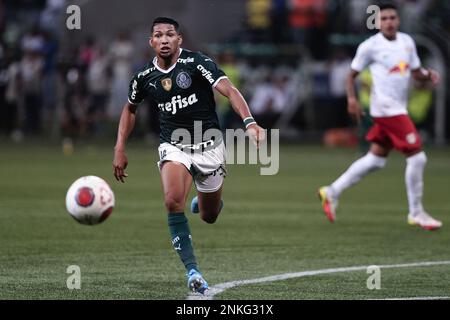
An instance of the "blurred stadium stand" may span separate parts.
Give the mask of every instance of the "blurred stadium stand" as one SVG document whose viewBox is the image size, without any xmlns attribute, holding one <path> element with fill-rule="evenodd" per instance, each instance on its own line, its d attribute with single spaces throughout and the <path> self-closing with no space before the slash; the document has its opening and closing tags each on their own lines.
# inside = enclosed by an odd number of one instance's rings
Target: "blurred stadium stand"
<svg viewBox="0 0 450 320">
<path fill-rule="evenodd" d="M 370 2 L 365 0 L 178 0 L 162 1 L 140 0 L 81 0 L 75 1 L 55 0 L 2 0 L 0 4 L 0 135 L 19 141 L 28 136 L 58 139 L 65 137 L 79 138 L 113 137 L 120 109 L 125 101 L 129 79 L 132 73 L 153 56 L 147 44 L 151 22 L 157 16 L 171 16 L 180 22 L 186 48 L 203 51 L 221 63 L 242 91 L 259 121 L 268 127 L 280 128 L 282 138 L 303 141 L 320 141 L 324 136 L 326 143 L 333 145 L 355 145 L 356 129 L 346 113 L 344 80 L 357 45 L 372 33 L 366 28 L 366 9 Z M 436 90 L 416 84 L 411 96 L 412 115 L 428 142 L 442 145 L 450 135 L 450 95 L 448 74 L 450 70 L 450 2 L 438 0 L 398 0 L 403 22 L 402 30 L 415 36 L 423 63 L 439 70 L 446 81 Z M 139 123 L 134 135 L 153 137 L 158 130 L 156 107 L 144 104 L 140 109 Z M 65 23 L 68 16 L 66 9 L 69 4 L 78 4 L 81 9 L 81 30 L 68 30 Z M 240 121 L 229 112 L 230 106 L 219 98 L 218 105 L 222 123 L 229 127 L 241 126 Z"/>
</svg>

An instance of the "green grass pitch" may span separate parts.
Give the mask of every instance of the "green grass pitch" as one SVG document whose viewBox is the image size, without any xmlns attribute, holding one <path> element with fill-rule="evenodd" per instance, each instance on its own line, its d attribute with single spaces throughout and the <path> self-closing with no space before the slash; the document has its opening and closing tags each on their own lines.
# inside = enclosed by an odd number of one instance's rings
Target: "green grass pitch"
<svg viewBox="0 0 450 320">
<path fill-rule="evenodd" d="M 188 293 L 183 267 L 170 243 L 157 165 L 156 147 L 132 142 L 127 152 L 129 159 L 128 178 L 125 184 L 116 183 L 112 175 L 112 146 L 81 145 L 75 147 L 75 154 L 64 156 L 59 146 L 15 145 L 4 143 L 0 147 L 0 299 L 185 299 Z M 250 279 L 287 273 L 342 267 L 450 260 L 450 199 L 448 195 L 450 183 L 450 149 L 427 150 L 429 160 L 425 176 L 425 206 L 432 215 L 445 223 L 440 231 L 429 232 L 406 225 L 407 205 L 404 182 L 405 160 L 398 154 L 392 155 L 385 170 L 372 174 L 342 196 L 336 224 L 330 224 L 322 213 L 316 194 L 316 188 L 332 181 L 358 156 L 355 151 L 298 145 L 281 147 L 279 175 L 273 176 L 259 176 L 259 166 L 229 165 L 224 191 L 225 208 L 215 225 L 208 225 L 187 211 L 199 264 L 210 285 L 242 279 Z M 367 299 L 450 296 L 450 265 L 389 269 L 381 269 L 381 290 L 368 290 L 366 284 L 369 275 L 364 271 L 327 274 L 236 287 L 217 295 L 215 299 Z M 78 177 L 90 174 L 101 176 L 110 183 L 116 195 L 116 207 L 108 220 L 99 226 L 81 226 L 65 210 L 65 194 L 70 184 Z M 69 290 L 66 286 L 68 265 L 78 265 L 81 269 L 81 290 Z"/>
</svg>

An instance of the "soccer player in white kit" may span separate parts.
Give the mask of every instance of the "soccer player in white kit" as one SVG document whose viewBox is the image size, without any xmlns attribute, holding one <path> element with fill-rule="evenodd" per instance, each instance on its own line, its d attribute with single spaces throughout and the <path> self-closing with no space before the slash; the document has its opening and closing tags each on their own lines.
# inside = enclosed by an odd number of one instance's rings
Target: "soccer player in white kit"
<svg viewBox="0 0 450 320">
<path fill-rule="evenodd" d="M 387 157 L 392 149 L 396 149 L 405 155 L 407 164 L 405 175 L 405 179 L 409 209 L 407 220 L 410 225 L 417 225 L 427 230 L 435 230 L 442 226 L 441 222 L 431 217 L 424 209 L 422 204 L 423 186 L 423 173 L 427 159 L 422 147 L 421 139 L 407 112 L 408 91 L 411 75 L 415 80 L 430 81 L 436 86 L 439 82 L 439 74 L 434 70 L 422 68 L 413 39 L 408 35 L 398 31 L 400 21 L 397 9 L 393 4 L 380 5 L 380 32 L 360 44 L 351 66 L 351 70 L 347 82 L 348 111 L 358 122 L 363 112 L 355 96 L 355 79 L 362 70 L 369 66 L 373 81 L 371 92 L 370 113 L 375 123 L 367 135 L 366 139 L 371 142 L 370 150 L 365 156 L 356 161 L 335 181 L 331 185 L 320 188 L 318 192 L 325 214 L 331 222 L 335 222 L 338 199 L 341 193 L 361 180 L 364 176 L 385 166 Z"/>
</svg>

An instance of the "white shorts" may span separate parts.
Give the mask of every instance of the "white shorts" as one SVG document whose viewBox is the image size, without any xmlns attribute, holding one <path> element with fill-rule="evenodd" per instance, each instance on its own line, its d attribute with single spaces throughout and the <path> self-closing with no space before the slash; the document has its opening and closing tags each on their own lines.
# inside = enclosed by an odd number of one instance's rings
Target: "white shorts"
<svg viewBox="0 0 450 320">
<path fill-rule="evenodd" d="M 183 164 L 192 175 L 196 188 L 199 192 L 210 193 L 217 191 L 222 186 L 224 178 L 226 177 L 226 168 L 225 164 L 226 156 L 225 146 L 222 141 L 217 147 L 201 152 L 190 152 L 190 150 L 184 151 L 169 143 L 162 143 L 158 149 L 160 160 L 157 164 L 160 170 L 163 162 L 168 161 L 174 161 Z"/>
</svg>

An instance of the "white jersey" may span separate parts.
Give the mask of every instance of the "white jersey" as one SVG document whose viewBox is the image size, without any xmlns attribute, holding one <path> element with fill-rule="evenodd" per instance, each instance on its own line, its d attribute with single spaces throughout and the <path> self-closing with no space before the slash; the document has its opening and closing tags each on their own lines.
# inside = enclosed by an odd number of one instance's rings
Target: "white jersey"
<svg viewBox="0 0 450 320">
<path fill-rule="evenodd" d="M 351 67 L 354 70 L 360 72 L 369 65 L 373 80 L 372 83 L 371 94 L 370 113 L 372 117 L 389 117 L 403 114 L 407 114 L 407 107 L 409 86 L 411 75 L 411 71 L 420 68 L 421 64 L 414 41 L 410 36 L 404 33 L 398 32 L 395 40 L 390 41 L 383 36 L 381 32 L 361 43 L 353 60 Z"/>
</svg>

